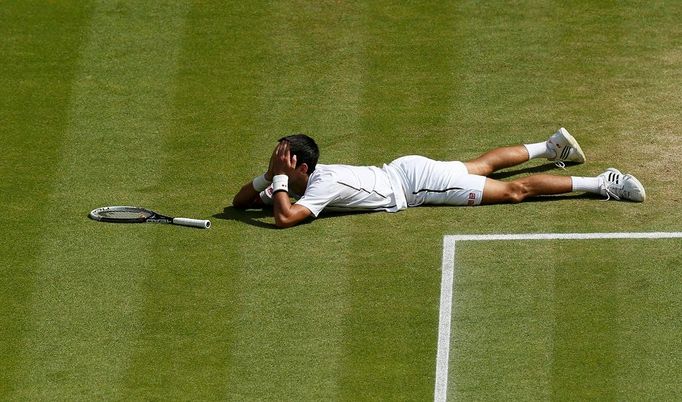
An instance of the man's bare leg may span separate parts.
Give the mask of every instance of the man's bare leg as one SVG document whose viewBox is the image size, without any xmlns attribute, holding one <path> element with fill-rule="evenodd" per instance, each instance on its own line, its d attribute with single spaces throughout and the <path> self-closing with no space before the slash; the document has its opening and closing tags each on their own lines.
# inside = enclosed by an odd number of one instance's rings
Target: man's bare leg
<svg viewBox="0 0 682 402">
<path fill-rule="evenodd" d="M 465 163 L 470 174 L 486 176 L 500 169 L 518 165 L 531 159 L 540 158 L 546 158 L 560 164 L 564 162 L 585 163 L 585 156 L 579 145 L 566 129 L 561 128 L 546 141 L 521 145 L 498 148 L 484 154 L 477 158 Z"/>
<path fill-rule="evenodd" d="M 470 161 L 464 162 L 469 173 L 474 175 L 487 176 L 496 171 L 502 169 L 518 165 L 526 162 L 530 159 L 528 149 L 523 145 L 516 145 L 518 146 L 501 147 L 488 152 Z"/>
<path fill-rule="evenodd" d="M 482 204 L 517 203 L 521 202 L 529 197 L 544 195 L 550 195 L 568 193 L 574 191 L 573 178 L 566 176 L 557 176 L 540 174 L 526 177 L 509 182 L 505 182 L 487 178 L 484 188 L 482 198 Z M 595 186 L 592 192 L 598 192 L 599 188 Z"/>
</svg>

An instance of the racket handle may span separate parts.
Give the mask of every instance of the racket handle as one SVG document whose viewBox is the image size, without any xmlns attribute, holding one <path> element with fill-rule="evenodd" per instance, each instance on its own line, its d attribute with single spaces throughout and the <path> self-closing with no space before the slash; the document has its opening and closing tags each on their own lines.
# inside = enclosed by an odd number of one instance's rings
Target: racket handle
<svg viewBox="0 0 682 402">
<path fill-rule="evenodd" d="M 211 227 L 211 222 L 208 220 L 204 220 L 185 218 L 173 218 L 173 224 L 178 225 L 194 227 L 207 229 Z"/>
</svg>

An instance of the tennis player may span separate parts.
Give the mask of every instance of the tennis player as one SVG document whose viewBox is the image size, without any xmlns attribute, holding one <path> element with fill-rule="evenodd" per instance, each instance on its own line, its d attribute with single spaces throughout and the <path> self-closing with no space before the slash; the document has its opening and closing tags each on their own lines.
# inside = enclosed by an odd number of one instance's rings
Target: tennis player
<svg viewBox="0 0 682 402">
<path fill-rule="evenodd" d="M 511 181 L 494 180 L 486 176 L 498 170 L 521 164 L 531 159 L 545 158 L 563 167 L 565 162 L 585 163 L 585 155 L 577 142 L 566 129 L 561 128 L 545 142 L 497 148 L 469 161 L 437 161 L 421 156 L 404 156 L 382 167 L 318 164 L 319 150 L 314 140 L 303 133 L 281 138 L 270 159 L 268 170 L 243 186 L 233 200 L 234 208 L 258 208 L 271 205 L 276 225 L 283 228 L 293 226 L 307 219 L 316 217 L 325 209 L 347 211 L 352 210 L 396 212 L 411 207 L 426 205 L 474 206 L 483 204 L 518 203 L 535 196 L 580 192 L 599 194 L 609 199 L 643 202 L 646 196 L 644 187 L 635 177 L 610 168 L 596 177 L 559 176 L 543 174 L 532 175 Z M 291 198 L 297 199 L 293 204 Z"/>
</svg>

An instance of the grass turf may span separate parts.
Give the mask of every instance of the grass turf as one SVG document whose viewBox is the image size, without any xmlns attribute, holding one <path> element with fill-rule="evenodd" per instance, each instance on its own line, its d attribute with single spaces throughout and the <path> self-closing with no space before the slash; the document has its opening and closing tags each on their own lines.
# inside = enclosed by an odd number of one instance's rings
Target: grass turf
<svg viewBox="0 0 682 402">
<path fill-rule="evenodd" d="M 365 399 L 418 400 L 431 398 L 433 391 L 442 234 L 468 233 L 679 230 L 681 176 L 677 171 L 681 73 L 680 6 L 669 3 L 534 2 L 496 3 L 301 2 L 224 4 L 219 2 L 64 2 L 0 3 L 0 48 L 8 61 L 0 65 L 1 111 L 4 153 L 0 163 L 3 232 L 0 295 L 0 395 L 5 399 Z M 679 293 L 679 242 L 668 241 L 653 251 L 628 242 L 627 258 L 609 251 L 606 271 L 602 242 L 569 254 L 568 271 L 546 270 L 567 253 L 564 244 L 471 249 L 465 256 L 484 270 L 477 293 L 460 301 L 477 317 L 469 326 L 454 326 L 470 343 L 452 363 L 455 373 L 471 373 L 451 382 L 477 400 L 512 390 L 521 399 L 539 395 L 617 398 L 627 395 L 675 395 L 680 362 L 672 331 L 680 325 L 671 295 Z M 419 208 L 399 213 L 330 217 L 286 231 L 273 230 L 266 214 L 223 210 L 238 187 L 262 171 L 277 137 L 300 130 L 317 138 L 325 163 L 381 164 L 403 154 L 418 153 L 440 159 L 467 159 L 493 146 L 541 140 L 561 125 L 568 127 L 588 153 L 588 163 L 559 174 L 592 175 L 611 165 L 636 174 L 646 186 L 650 198 L 642 206 L 577 197 L 518 205 L 477 208 Z M 214 227 L 208 231 L 151 225 L 121 226 L 94 223 L 84 218 L 91 208 L 108 204 L 138 204 L 171 214 L 213 218 Z M 535 354 L 520 360 L 520 330 L 531 333 Z M 518 327 L 506 317 L 510 309 L 538 327 L 537 333 Z M 516 367 L 518 372 L 489 379 L 474 374 L 490 370 L 503 374 L 504 367 Z M 501 284 L 514 284 L 515 293 L 502 292 Z M 556 325 L 551 331 L 542 320 L 550 318 Z"/>
<path fill-rule="evenodd" d="M 679 345 L 676 335 L 679 325 L 674 317 L 679 314 L 670 285 L 679 279 L 680 256 L 677 250 L 678 240 L 637 241 L 633 240 L 563 241 L 541 241 L 539 245 L 522 241 L 495 243 L 496 252 L 482 257 L 481 249 L 489 249 L 491 244 L 462 243 L 458 245 L 451 353 L 449 397 L 453 399 L 531 399 L 536 400 L 673 399 L 678 389 L 678 361 L 671 352 Z M 657 268 L 650 269 L 652 260 Z M 548 257 L 555 263 L 547 264 Z"/>
</svg>

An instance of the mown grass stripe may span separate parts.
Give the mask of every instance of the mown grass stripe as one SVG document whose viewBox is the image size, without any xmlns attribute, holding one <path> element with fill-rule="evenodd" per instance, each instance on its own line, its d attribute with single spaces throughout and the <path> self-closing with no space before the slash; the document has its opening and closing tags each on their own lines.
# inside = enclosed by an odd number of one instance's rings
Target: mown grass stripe
<svg viewBox="0 0 682 402">
<path fill-rule="evenodd" d="M 463 15 L 457 37 L 462 45 L 458 52 L 461 82 L 451 118 L 456 129 L 468 137 L 461 158 L 468 159 L 497 146 L 538 141 L 546 138 L 560 126 L 566 126 L 579 139 L 590 156 L 595 154 L 589 145 L 591 132 L 615 116 L 609 112 L 614 104 L 605 93 L 613 71 L 591 61 L 602 56 L 594 53 L 597 49 L 590 41 L 605 27 L 585 20 L 583 14 L 573 13 L 574 21 L 565 17 L 572 12 L 547 2 L 523 2 L 514 8 L 498 7 L 492 4 L 481 6 L 472 2 L 463 2 L 457 8 Z M 571 335 L 561 333 L 572 324 L 571 317 L 557 312 L 555 328 L 543 327 L 546 333 L 536 334 L 537 345 L 544 347 L 542 365 L 545 369 L 539 381 L 540 398 L 549 398 L 555 390 L 565 356 L 555 351 L 570 349 Z M 539 231 L 575 231 L 574 209 L 556 204 L 544 203 L 541 208 L 528 205 L 485 207 L 494 209 L 498 217 L 524 214 L 523 222 Z M 558 299 L 551 302 L 560 306 L 566 304 L 567 293 L 561 291 L 561 281 L 567 279 L 558 271 L 556 293 L 547 294 Z M 498 231 L 513 231 L 519 225 L 516 219 L 494 219 Z M 583 96 L 595 88 L 604 89 L 592 94 L 594 106 L 588 110 L 576 107 Z M 608 44 L 618 40 L 618 21 L 609 20 Z M 451 395 L 466 395 L 464 387 L 471 384 L 459 384 L 453 378 L 449 388 Z M 614 221 L 604 221 L 604 226 L 595 220 L 596 227 L 580 226 L 580 230 L 618 230 L 611 226 Z M 563 255 L 559 247 L 547 251 L 552 260 L 561 261 Z M 589 166 L 573 167 L 573 174 L 588 170 Z M 604 348 L 612 347 L 603 336 Z M 610 301 L 603 300 L 605 309 Z M 455 372 L 463 370 L 456 366 Z"/>
<path fill-rule="evenodd" d="M 680 317 L 682 317 L 682 305 L 679 301 L 679 289 L 682 282 L 682 255 L 679 251 L 682 246 L 682 238 L 671 240 L 641 241 L 618 248 L 618 260 L 624 263 L 617 268 L 619 273 L 612 287 L 617 299 L 613 320 L 617 329 L 616 339 L 617 351 L 615 365 L 616 399 L 625 400 L 676 400 L 682 393 L 682 385 L 679 374 L 682 370 L 682 340 L 680 336 Z"/>
<path fill-rule="evenodd" d="M 162 153 L 173 156 L 165 161 L 158 187 L 168 208 L 191 211 L 200 216 L 213 214 L 211 231 L 189 231 L 158 234 L 152 254 L 154 262 L 140 290 L 146 297 L 141 313 L 143 323 L 127 371 L 123 399 L 208 400 L 236 399 L 231 380 L 241 368 L 231 361 L 236 337 L 242 337 L 236 311 L 240 306 L 242 288 L 253 285 L 239 281 L 243 271 L 254 267 L 242 266 L 242 244 L 247 243 L 254 254 L 264 247 L 264 242 L 247 235 L 249 226 L 239 220 L 242 215 L 231 209 L 222 212 L 240 186 L 254 175 L 251 170 L 259 166 L 244 156 L 260 141 L 260 82 L 262 78 L 257 67 L 262 62 L 269 24 L 266 10 L 252 2 L 226 4 L 221 1 L 193 2 L 186 21 L 186 30 L 183 40 L 170 130 L 166 135 Z"/>
<path fill-rule="evenodd" d="M 360 399 L 419 400 L 430 398 L 433 392 L 433 364 L 423 360 L 423 356 L 431 356 L 435 349 L 434 338 L 428 338 L 424 331 L 435 333 L 438 316 L 438 271 L 430 268 L 437 265 L 439 230 L 432 231 L 430 225 L 440 221 L 435 213 L 425 219 L 426 209 L 413 209 L 395 214 L 379 213 L 351 217 L 354 221 L 349 269 L 352 286 L 350 312 L 346 321 L 344 339 L 347 356 L 344 362 L 342 384 L 342 398 L 350 400 Z M 450 49 L 455 46 L 450 39 L 455 21 L 452 2 L 377 2 L 366 2 L 362 19 L 366 31 L 363 58 L 366 75 L 360 110 L 361 116 L 358 153 L 352 156 L 360 165 L 383 165 L 402 155 L 421 154 L 436 157 L 449 142 L 447 119 L 456 83 L 453 79 Z M 346 155 L 341 161 L 347 161 L 351 155 Z"/>
<path fill-rule="evenodd" d="M 571 174 L 597 175 L 610 166 L 625 168 L 627 162 L 614 155 L 613 141 L 626 123 L 622 107 L 617 100 L 619 92 L 614 85 L 619 79 L 621 64 L 618 60 L 625 50 L 620 47 L 624 36 L 624 20 L 620 15 L 622 6 L 605 3 L 596 3 L 587 9 L 574 13 L 574 8 L 567 5 L 554 7 L 551 15 L 554 21 L 561 21 L 563 28 L 554 30 L 548 71 L 559 79 L 552 89 L 554 113 L 564 126 L 569 127 L 587 153 L 588 163 L 574 170 Z M 581 269 L 590 262 L 581 255 L 554 271 L 554 323 L 550 378 L 551 399 L 613 399 L 616 392 L 617 324 L 614 318 L 618 302 L 614 289 L 620 270 L 611 264 L 601 264 L 602 270 Z M 600 218 L 579 227 L 579 231 L 624 232 L 631 231 L 630 226 L 615 218 L 623 215 L 615 211 L 621 208 L 634 208 L 624 203 L 594 204 L 595 209 L 605 208 Z M 546 255 L 553 261 L 562 261 L 568 252 L 560 246 L 548 248 Z M 570 207 L 561 211 L 550 211 L 557 222 L 573 217 Z M 574 228 L 559 229 L 552 225 L 543 230 L 552 231 L 578 231 Z M 596 284 L 603 290 L 598 292 L 589 292 L 590 287 Z M 587 99 L 591 107 L 574 107 Z M 576 300 L 577 293 L 583 296 Z"/>
<path fill-rule="evenodd" d="M 556 46 L 555 39 L 561 27 L 554 19 L 553 5 L 548 2 L 521 2 L 517 7 L 500 7 L 491 3 L 460 2 L 456 7 L 457 21 L 453 36 L 455 45 L 452 49 L 454 78 L 457 83 L 448 118 L 452 133 L 452 140 L 448 148 L 451 159 L 466 160 L 473 158 L 495 147 L 517 143 L 540 141 L 558 128 L 556 124 L 570 124 L 551 121 L 552 117 L 560 113 L 552 101 L 556 78 L 551 68 Z M 525 387 L 525 392 L 534 392 L 537 398 L 546 398 L 550 395 L 552 336 L 551 327 L 541 327 L 541 331 L 532 335 L 534 348 L 545 351 L 537 354 L 536 370 L 535 384 Z M 461 350 L 454 348 L 450 354 L 450 374 L 445 391 L 442 378 L 436 397 L 454 399 L 471 397 L 475 383 L 465 381 L 466 373 L 472 371 L 471 362 L 461 355 Z M 483 211 L 497 231 L 512 231 L 518 224 L 517 219 L 500 219 L 499 216 L 513 216 L 525 206 L 503 207 L 494 206 L 492 212 Z M 453 323 L 453 340 L 460 336 L 462 324 Z M 545 228 L 548 223 L 543 220 L 523 219 L 527 221 L 541 223 Z M 544 297 L 553 297 L 551 292 L 543 292 Z M 551 278 L 554 273 L 548 270 L 546 274 Z M 519 389 L 527 385 L 519 384 Z"/>
<path fill-rule="evenodd" d="M 267 399 L 274 395 L 286 400 L 326 400 L 339 398 L 339 380 L 344 357 L 343 326 L 348 307 L 348 267 L 350 236 L 348 220 L 321 220 L 283 232 L 250 227 L 244 228 L 240 246 L 239 283 L 235 288 L 240 290 L 232 355 L 232 371 L 226 393 L 229 399 Z M 261 66 L 260 136 L 253 136 L 250 159 L 253 176 L 264 171 L 278 137 L 295 132 L 304 132 L 315 138 L 321 149 L 321 163 L 344 162 L 339 158 L 354 150 L 359 101 L 364 82 L 361 60 L 364 30 L 358 25 L 359 7 L 353 4 L 329 2 L 320 3 L 295 2 L 272 5 L 269 9 L 266 50 L 268 62 Z M 241 177 L 244 183 L 252 177 Z"/>
<path fill-rule="evenodd" d="M 180 4 L 148 2 L 135 4 L 101 1 L 96 4 L 90 23 L 87 42 L 81 51 L 78 74 L 73 85 L 68 126 L 62 149 L 62 159 L 55 167 L 55 178 L 47 206 L 55 219 L 45 223 L 30 314 L 32 328 L 28 331 L 16 397 L 22 399 L 94 399 L 115 397 L 119 391 L 121 376 L 127 366 L 131 343 L 137 334 L 140 297 L 138 290 L 148 268 L 149 236 L 145 228 L 98 224 L 87 220 L 86 214 L 92 207 L 114 203 L 147 203 L 151 201 L 145 194 L 145 186 L 159 174 L 159 156 L 153 145 L 163 142 L 164 120 L 168 118 L 170 97 L 176 70 L 177 51 L 186 7 Z"/>
<path fill-rule="evenodd" d="M 348 267 L 353 285 L 344 339 L 347 356 L 344 362 L 342 384 L 342 399 L 423 399 L 432 393 L 432 365 L 418 358 L 435 350 L 432 339 L 425 338 L 418 328 L 428 326 L 425 322 L 438 320 L 434 308 L 437 304 L 437 277 L 429 262 L 437 260 L 437 255 L 429 251 L 430 230 L 423 228 L 424 221 L 414 215 L 418 211 L 408 211 L 395 214 L 378 213 L 354 217 L 352 252 Z M 448 37 L 453 28 L 452 4 L 371 2 L 363 6 L 362 25 L 366 31 L 363 57 L 366 75 L 360 110 L 361 118 L 357 154 L 352 157 L 361 165 L 381 165 L 406 154 L 431 154 L 448 142 L 445 125 L 454 83 L 451 79 Z M 345 156 L 340 162 L 349 161 Z"/>
<path fill-rule="evenodd" d="M 70 4 L 44 4 L 37 10 L 28 2 L 4 2 L 0 8 L 0 51 L 4 61 L 0 65 L 0 115 L 2 138 L 2 156 L 0 160 L 0 225 L 3 229 L 0 244 L 0 370 L 0 399 L 6 400 L 15 386 L 23 342 L 23 336 L 27 326 L 27 312 L 34 283 L 35 269 L 39 251 L 36 245 L 40 242 L 43 226 L 49 213 L 45 188 L 49 186 L 55 173 L 52 166 L 59 160 L 62 139 L 66 129 L 71 85 L 75 73 L 82 31 L 89 22 L 90 5 L 86 3 Z"/>
</svg>

